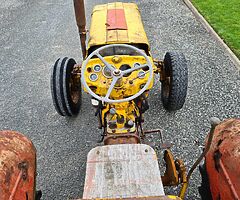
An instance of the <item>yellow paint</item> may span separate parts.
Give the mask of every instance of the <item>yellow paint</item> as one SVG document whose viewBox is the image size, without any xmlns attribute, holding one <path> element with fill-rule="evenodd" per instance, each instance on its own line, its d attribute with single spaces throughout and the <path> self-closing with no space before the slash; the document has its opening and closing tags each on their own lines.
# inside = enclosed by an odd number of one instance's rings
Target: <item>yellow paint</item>
<svg viewBox="0 0 240 200">
<path fill-rule="evenodd" d="M 182 199 L 176 196 L 170 195 L 168 195 L 168 198 L 178 200 L 182 200 Z"/>
<path fill-rule="evenodd" d="M 131 132 L 135 132 L 135 127 L 131 128 L 130 129 L 125 127 L 125 123 L 126 124 L 128 120 L 132 120 L 134 122 L 136 117 L 139 117 L 140 115 L 139 111 L 137 107 L 134 102 L 135 101 L 129 101 L 131 102 L 126 102 L 114 104 L 107 104 L 105 108 L 102 110 L 102 120 L 103 122 L 106 115 L 106 119 L 107 123 L 110 123 L 116 121 L 117 128 L 116 128 L 114 133 L 112 130 L 113 129 L 108 128 L 108 124 L 107 127 L 107 131 L 108 133 L 121 134 Z M 115 108 L 116 110 L 116 114 L 114 115 L 109 114 L 108 111 L 109 113 L 110 108 Z M 117 120 L 118 117 L 120 117 L 123 116 L 124 120 L 122 123 L 118 123 Z"/>
<path fill-rule="evenodd" d="M 185 198 L 185 196 L 188 186 L 188 181 L 187 181 L 181 185 L 183 186 L 181 187 L 179 196 L 183 199 Z"/>
<path fill-rule="evenodd" d="M 144 28 L 139 10 L 136 4 L 132 3 L 125 3 L 118 2 L 114 3 L 111 3 L 100 5 L 95 6 L 92 13 L 92 17 L 90 29 L 88 45 L 88 49 L 93 46 L 99 45 L 103 45 L 116 43 L 139 44 L 146 44 L 149 51 L 149 43 Z M 120 9 L 124 9 L 127 26 L 128 30 L 107 30 L 106 26 L 107 20 L 107 10 L 110 9 L 115 9 L 113 8 Z"/>
<path fill-rule="evenodd" d="M 153 72 L 157 71 L 157 67 L 153 64 L 153 60 L 150 53 L 149 43 L 144 28 L 139 10 L 135 3 L 128 3 L 116 2 L 96 6 L 93 8 L 87 51 L 92 47 L 100 46 L 110 44 L 143 44 L 153 66 Z M 118 133 L 135 132 L 135 126 L 130 129 L 126 129 L 125 123 L 130 119 L 134 122 L 140 116 L 139 109 L 134 101 L 115 104 L 106 104 L 102 111 L 102 121 L 108 124 L 112 121 L 117 121 L 117 116 L 124 116 L 124 123 L 117 123 L 117 127 L 114 131 L 114 133 Z M 95 93 L 100 96 L 105 96 L 113 79 L 111 78 L 107 78 L 102 72 L 105 65 L 97 58 L 92 58 L 89 62 L 84 73 L 85 79 L 88 85 Z M 144 78 L 137 78 L 139 72 L 144 70 L 138 70 L 131 73 L 131 75 L 127 77 L 123 77 L 118 83 L 118 87 L 114 88 L 110 96 L 110 99 L 122 99 L 133 95 L 140 91 L 142 86 L 146 83 L 149 77 L 149 73 L 146 74 Z M 110 9 L 124 9 L 124 12 L 127 26 L 127 30 L 107 30 L 107 11 Z M 104 56 L 104 59 L 109 63 L 114 65 L 118 70 L 122 64 L 127 64 L 132 68 L 135 63 L 145 64 L 146 60 L 142 56 L 116 55 Z M 89 76 L 93 73 L 98 74 L 98 79 L 95 81 L 90 81 Z M 117 114 L 112 117 L 109 113 L 109 109 L 113 107 L 117 110 Z M 94 72 L 93 68 L 98 63 L 102 68 L 101 72 Z M 148 89 L 152 89 L 154 80 L 152 79 Z M 111 129 L 107 128 L 107 133 L 113 133 Z M 148 97 L 148 91 L 144 94 Z M 83 90 L 87 92 L 85 88 Z"/>
<path fill-rule="evenodd" d="M 90 59 L 86 67 L 86 71 L 84 73 L 85 79 L 89 87 L 97 87 L 97 89 L 95 93 L 101 96 L 105 96 L 112 81 L 112 78 L 106 78 L 103 74 L 104 65 L 100 59 L 96 58 L 92 59 Z M 122 78 L 122 83 L 123 83 L 121 87 L 114 88 L 110 96 L 111 99 L 121 99 L 135 94 L 141 89 L 140 87 L 141 85 L 146 83 L 149 77 L 149 73 L 148 72 L 144 78 L 137 78 L 138 76 L 139 71 L 144 71 L 142 70 L 137 70 L 133 72 L 132 72 L 130 76 Z M 132 56 L 124 55 L 119 57 L 121 61 L 122 62 L 114 63 L 113 61 L 114 56 L 108 56 L 103 58 L 107 61 L 107 62 L 115 67 L 115 68 L 120 69 L 120 65 L 127 64 L 131 67 L 133 67 L 134 63 L 136 63 L 145 64 L 146 62 L 143 56 Z M 98 80 L 93 82 L 89 78 L 90 74 L 91 74 L 94 73 L 98 75 Z M 93 71 L 93 67 L 97 64 L 101 66 L 102 70 L 99 72 L 95 72 Z M 148 88 L 149 89 L 151 89 L 153 85 L 153 78 Z M 153 65 L 154 71 L 158 68 L 154 65 Z M 153 64 L 152 58 L 150 56 L 149 58 L 152 63 Z M 128 82 L 132 80 L 133 80 L 133 84 L 132 84 Z M 87 92 L 85 88 L 84 87 L 84 91 Z"/>
<path fill-rule="evenodd" d="M 104 122 L 106 118 L 107 122 L 108 123 L 115 120 L 116 122 L 117 116 L 124 115 L 124 123 L 117 123 L 117 128 L 115 133 L 120 133 L 133 132 L 135 131 L 135 127 L 130 130 L 124 127 L 125 123 L 131 119 L 134 123 L 136 118 L 140 116 L 139 110 L 133 101 L 121 103 L 113 104 L 106 104 L 106 107 L 102 111 L 102 121 Z M 86 71 L 83 73 L 86 81 L 90 88 L 96 87 L 95 93 L 100 96 L 105 96 L 112 82 L 112 78 L 107 78 L 104 74 L 104 68 L 105 66 L 100 59 L 96 58 L 92 58 L 94 59 L 90 59 L 86 67 Z M 128 77 L 122 77 L 121 84 L 113 89 L 109 99 L 116 99 L 114 100 L 126 98 L 135 94 L 141 90 L 141 85 L 146 83 L 149 77 L 149 73 L 146 74 L 144 78 L 138 78 L 139 71 L 146 72 L 141 69 L 132 72 Z M 117 56 L 113 55 L 114 56 L 108 56 L 104 57 L 105 60 L 119 70 L 123 64 L 128 64 L 132 68 L 135 63 L 143 64 L 147 63 L 146 62 L 145 58 L 141 56 L 137 56 L 121 55 Z M 112 106 L 118 111 L 116 116 L 111 116 L 107 115 L 107 114 Z M 89 77 L 92 73 L 97 74 L 98 78 L 96 81 L 91 81 Z M 94 65 L 101 65 L 101 72 L 94 72 Z M 153 66 L 153 70 L 155 71 L 157 66 L 153 65 L 153 61 L 150 56 L 149 58 Z M 152 79 L 148 89 L 151 89 L 153 86 L 154 79 Z M 84 91 L 87 92 L 86 88 L 84 88 Z M 111 132 L 110 128 L 107 132 Z M 148 96 L 148 93 L 145 94 Z"/>
</svg>

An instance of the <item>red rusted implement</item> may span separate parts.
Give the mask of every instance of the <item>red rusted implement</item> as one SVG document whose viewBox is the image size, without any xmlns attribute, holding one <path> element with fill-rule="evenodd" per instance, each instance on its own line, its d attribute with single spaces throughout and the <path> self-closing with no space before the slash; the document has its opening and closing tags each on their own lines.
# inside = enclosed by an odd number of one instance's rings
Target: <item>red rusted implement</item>
<svg viewBox="0 0 240 200">
<path fill-rule="evenodd" d="M 0 200 L 35 200 L 35 181 L 36 173 L 35 175 L 36 169 L 36 152 L 35 148 L 30 140 L 21 134 L 17 132 L 11 131 L 0 131 Z"/>
<path fill-rule="evenodd" d="M 240 137 L 240 119 L 230 119 L 221 123 L 215 130 L 212 145 L 209 151 L 206 156 L 206 167 L 210 185 L 211 194 L 213 199 L 239 200 L 240 198 Z"/>
</svg>

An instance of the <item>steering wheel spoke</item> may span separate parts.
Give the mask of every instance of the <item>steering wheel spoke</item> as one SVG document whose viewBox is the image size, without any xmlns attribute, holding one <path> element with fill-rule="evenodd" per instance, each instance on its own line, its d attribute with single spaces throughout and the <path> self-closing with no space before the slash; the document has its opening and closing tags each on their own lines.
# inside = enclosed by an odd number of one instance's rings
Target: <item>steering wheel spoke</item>
<svg viewBox="0 0 240 200">
<path fill-rule="evenodd" d="M 107 67 L 112 71 L 116 70 L 115 69 L 114 67 L 107 62 L 104 58 L 105 57 L 102 57 L 100 53 L 98 52 L 100 51 L 96 52 L 96 54 L 95 54 Z"/>
<path fill-rule="evenodd" d="M 133 67 L 133 68 L 122 71 L 123 75 L 127 74 L 132 72 L 143 68 L 148 66 L 148 64 L 142 64 L 144 65 L 140 65 L 136 67 Z"/>
<path fill-rule="evenodd" d="M 115 85 L 119 78 L 117 77 L 113 77 L 113 79 L 109 88 L 106 95 L 103 99 L 104 99 L 108 100 Z"/>
</svg>

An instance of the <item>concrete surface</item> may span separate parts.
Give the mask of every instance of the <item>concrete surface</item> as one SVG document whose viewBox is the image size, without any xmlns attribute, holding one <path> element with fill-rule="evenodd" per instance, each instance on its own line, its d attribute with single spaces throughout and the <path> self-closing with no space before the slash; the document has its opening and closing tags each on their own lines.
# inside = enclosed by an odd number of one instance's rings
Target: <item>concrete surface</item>
<svg viewBox="0 0 240 200">
<path fill-rule="evenodd" d="M 75 23 L 72 1 L 58 0 L 10 0 L 0 3 L 0 68 L 0 129 L 12 129 L 24 133 L 32 139 L 38 151 L 38 171 L 37 188 L 43 190 L 43 199 L 63 199 L 81 197 L 83 188 L 87 152 L 96 145 L 101 133 L 94 124 L 98 122 L 94 115 L 94 110 L 90 108 L 90 96 L 83 94 L 83 104 L 79 116 L 73 119 L 60 117 L 55 111 L 51 99 L 49 79 L 51 66 L 58 57 L 66 56 L 74 57 L 77 61 L 81 60 L 78 35 Z M 183 52 L 186 56 L 189 66 L 189 87 L 187 101 L 182 111 L 171 113 L 164 111 L 160 98 L 160 84 L 156 84 L 150 95 L 150 109 L 146 114 L 145 128 L 163 128 L 165 139 L 174 143 L 173 151 L 175 155 L 183 159 L 189 168 L 202 150 L 202 146 L 206 133 L 209 129 L 208 119 L 213 115 L 222 119 L 240 116 L 240 74 L 219 44 L 208 34 L 181 0 L 137 0 L 152 48 L 153 57 L 162 58 L 166 51 L 174 50 Z M 188 195 L 186 199 L 200 199 L 196 188 L 200 183 L 200 174 L 196 171 L 192 178 Z M 108 1 L 87 0 L 87 6 L 88 16 L 94 4 Z M 178 188 L 169 188 L 167 192 L 176 192 Z"/>
</svg>

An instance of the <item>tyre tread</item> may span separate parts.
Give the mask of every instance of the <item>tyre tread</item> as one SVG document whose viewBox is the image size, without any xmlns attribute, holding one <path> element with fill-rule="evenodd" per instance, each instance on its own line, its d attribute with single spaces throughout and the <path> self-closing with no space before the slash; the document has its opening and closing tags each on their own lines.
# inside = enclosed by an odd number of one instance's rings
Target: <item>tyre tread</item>
<svg viewBox="0 0 240 200">
<path fill-rule="evenodd" d="M 63 116 L 73 116 L 77 114 L 78 114 L 80 108 L 81 102 L 81 96 L 79 101 L 80 101 L 77 105 L 73 105 L 73 104 L 69 99 L 69 95 L 67 90 L 68 84 L 68 75 L 69 71 L 74 64 L 76 63 L 74 59 L 66 57 L 62 58 L 59 58 L 55 63 L 52 70 L 51 79 L 51 91 L 53 102 L 53 104 L 58 114 L 62 115 Z M 81 95 L 81 91 L 80 94 Z"/>
<path fill-rule="evenodd" d="M 170 111 L 175 111 L 181 109 L 184 105 L 187 93 L 188 81 L 188 74 L 187 63 L 185 57 L 182 53 L 171 52 L 167 52 L 165 56 L 164 63 L 168 63 L 169 66 L 164 66 L 169 69 L 165 70 L 170 70 L 170 74 L 172 75 L 171 79 L 171 83 L 169 95 L 166 99 L 161 99 L 163 100 L 163 104 L 166 109 Z M 163 96 L 162 94 L 162 98 L 164 98 Z"/>
</svg>

